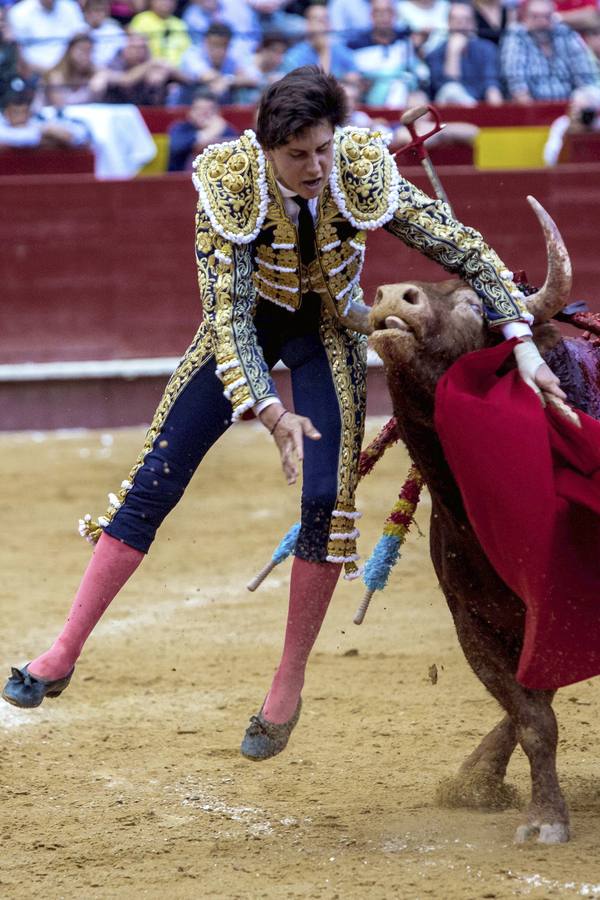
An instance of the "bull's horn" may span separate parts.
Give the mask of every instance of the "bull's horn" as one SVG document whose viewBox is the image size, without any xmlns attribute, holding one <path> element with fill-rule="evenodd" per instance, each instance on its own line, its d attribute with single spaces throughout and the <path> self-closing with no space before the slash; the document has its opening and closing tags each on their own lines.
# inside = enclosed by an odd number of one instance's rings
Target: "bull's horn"
<svg viewBox="0 0 600 900">
<path fill-rule="evenodd" d="M 547 272 L 545 281 L 540 290 L 526 299 L 527 306 L 536 323 L 546 322 L 566 305 L 570 296 L 572 281 L 572 268 L 568 252 L 557 226 L 549 214 L 533 196 L 527 196 L 527 200 L 532 208 L 543 230 L 546 242 L 547 264 Z"/>
</svg>

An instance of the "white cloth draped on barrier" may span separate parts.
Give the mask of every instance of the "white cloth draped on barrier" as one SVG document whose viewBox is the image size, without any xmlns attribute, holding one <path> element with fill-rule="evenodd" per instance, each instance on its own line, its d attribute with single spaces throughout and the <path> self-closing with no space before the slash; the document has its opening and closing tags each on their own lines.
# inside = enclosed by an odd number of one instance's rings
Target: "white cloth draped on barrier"
<svg viewBox="0 0 600 900">
<path fill-rule="evenodd" d="M 96 156 L 95 173 L 98 178 L 126 178 L 135 176 L 141 168 L 156 156 L 157 149 L 151 134 L 138 108 L 131 104 L 111 104 L 94 103 L 90 104 L 73 104 L 66 106 L 64 112 L 69 118 L 84 122 L 91 135 L 93 147 Z"/>
</svg>

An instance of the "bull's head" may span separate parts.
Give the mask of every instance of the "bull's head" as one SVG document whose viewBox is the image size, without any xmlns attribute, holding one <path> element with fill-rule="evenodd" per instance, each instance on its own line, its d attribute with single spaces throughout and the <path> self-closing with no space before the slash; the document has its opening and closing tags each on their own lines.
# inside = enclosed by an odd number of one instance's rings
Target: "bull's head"
<svg viewBox="0 0 600 900">
<path fill-rule="evenodd" d="M 457 278 L 437 283 L 412 282 L 381 286 L 378 290 L 370 316 L 373 332 L 369 340 L 371 345 L 384 360 L 389 378 L 392 372 L 411 372 L 411 380 L 417 380 L 421 387 L 432 392 L 439 378 L 459 356 L 467 352 L 483 348 L 498 339 L 484 323 L 481 300 L 469 285 Z M 571 287 L 571 266 L 567 251 L 557 227 L 549 215 L 533 197 L 527 197 L 544 232 L 547 255 L 547 273 L 543 287 L 526 301 L 536 325 L 545 323 L 567 303 Z"/>
</svg>

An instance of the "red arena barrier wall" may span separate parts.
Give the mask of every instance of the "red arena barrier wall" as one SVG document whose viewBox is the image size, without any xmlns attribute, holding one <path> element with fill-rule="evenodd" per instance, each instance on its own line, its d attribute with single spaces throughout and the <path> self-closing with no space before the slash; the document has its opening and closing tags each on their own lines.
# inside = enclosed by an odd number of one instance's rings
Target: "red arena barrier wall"
<svg viewBox="0 0 600 900">
<path fill-rule="evenodd" d="M 435 104 L 445 122 L 468 122 L 484 127 L 523 126 L 548 125 L 565 111 L 566 102 L 538 102 L 526 105 L 507 102 L 497 106 L 481 103 L 471 107 Z M 154 133 L 164 133 L 172 122 L 184 118 L 187 111 L 187 107 L 157 107 L 148 106 L 139 108 L 150 130 Z M 239 130 L 255 127 L 256 110 L 253 106 L 243 105 L 227 105 L 221 108 L 223 116 Z M 374 119 L 398 124 L 402 110 L 386 107 L 366 106 L 362 108 Z"/>
<path fill-rule="evenodd" d="M 30 177 L 0 179 L 4 210 L 0 226 L 3 299 L 0 308 L 0 427 L 5 429 L 130 424 L 148 420 L 165 375 L 145 377 L 152 396 L 145 399 L 124 375 L 86 382 L 77 377 L 40 380 L 19 375 L 19 366 L 27 362 L 146 359 L 179 356 L 191 340 L 201 315 L 193 252 L 193 220 L 196 196 L 188 176 L 173 175 L 119 182 L 98 182 L 86 176 L 50 178 Z M 593 309 L 600 309 L 600 292 L 596 287 L 598 267 L 595 239 L 600 223 L 600 165 L 578 165 L 543 171 L 477 172 L 456 167 L 439 170 L 457 217 L 480 230 L 511 269 L 525 269 L 531 283 L 541 283 L 545 270 L 543 238 L 525 198 L 532 193 L 556 219 L 569 249 L 574 267 L 574 299 L 585 299 Z M 410 279 L 440 280 L 447 276 L 442 269 L 381 230 L 370 237 L 363 282 L 366 300 L 371 299 L 378 284 Z M 430 190 L 419 169 L 404 170 L 422 189 Z M 372 412 L 387 408 L 384 400 Z"/>
</svg>

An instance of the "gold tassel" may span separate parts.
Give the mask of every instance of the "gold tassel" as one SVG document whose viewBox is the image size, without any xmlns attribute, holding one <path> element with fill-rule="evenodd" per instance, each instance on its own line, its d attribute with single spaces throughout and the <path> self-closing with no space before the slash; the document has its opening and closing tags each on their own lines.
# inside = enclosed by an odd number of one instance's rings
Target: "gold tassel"
<svg viewBox="0 0 600 900">
<path fill-rule="evenodd" d="M 83 519 L 79 520 L 79 534 L 86 539 L 89 543 L 96 544 L 101 536 L 103 530 L 100 524 L 92 520 L 90 515 L 86 514 Z"/>
<path fill-rule="evenodd" d="M 344 577 L 347 580 L 354 580 L 360 576 L 360 571 L 355 561 L 348 561 L 344 563 L 344 568 L 345 572 Z"/>
</svg>

